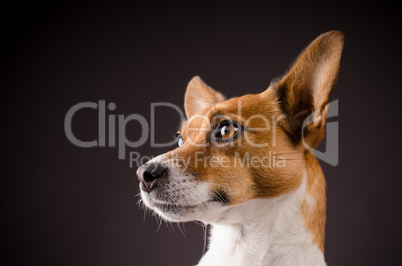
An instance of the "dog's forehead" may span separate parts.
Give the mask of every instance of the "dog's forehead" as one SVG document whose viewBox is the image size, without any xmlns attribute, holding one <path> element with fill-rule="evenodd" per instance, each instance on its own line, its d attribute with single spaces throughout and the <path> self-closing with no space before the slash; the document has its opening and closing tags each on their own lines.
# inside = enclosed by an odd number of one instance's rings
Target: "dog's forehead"
<svg viewBox="0 0 402 266">
<path fill-rule="evenodd" d="M 189 120 L 183 122 L 180 131 L 184 132 L 191 128 L 199 128 L 207 130 L 209 129 L 218 121 L 229 119 L 240 122 L 243 122 L 253 116 L 270 117 L 278 112 L 278 108 L 277 101 L 274 93 L 263 93 L 261 94 L 249 94 L 239 97 L 235 97 L 222 102 L 217 103 L 210 107 L 202 110 L 188 119 Z"/>
<path fill-rule="evenodd" d="M 269 89 L 263 93 L 257 94 L 249 94 L 239 97 L 232 98 L 220 103 L 216 104 L 215 109 L 220 112 L 225 113 L 231 114 L 235 114 L 243 119 L 247 119 L 251 116 L 258 115 L 269 115 L 276 111 L 277 111 L 277 100 L 275 92 L 271 89 Z"/>
</svg>

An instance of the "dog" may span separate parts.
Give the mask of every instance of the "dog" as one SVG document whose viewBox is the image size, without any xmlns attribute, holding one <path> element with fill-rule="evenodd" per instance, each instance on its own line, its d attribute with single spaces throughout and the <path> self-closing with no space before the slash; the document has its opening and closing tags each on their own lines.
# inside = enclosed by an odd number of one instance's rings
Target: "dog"
<svg viewBox="0 0 402 266">
<path fill-rule="evenodd" d="M 212 226 L 208 249 L 197 265 L 325 265 L 324 248 L 326 213 L 326 183 L 321 167 L 312 152 L 325 135 L 326 114 L 330 95 L 337 81 L 344 41 L 344 35 L 338 31 L 330 31 L 319 36 L 302 52 L 284 76 L 273 81 L 267 89 L 261 93 L 228 99 L 210 87 L 197 76 L 189 82 L 185 95 L 185 111 L 187 120 L 182 123 L 178 132 L 178 147 L 149 161 L 137 170 L 142 202 L 165 220 L 176 222 L 199 221 Z"/>
</svg>

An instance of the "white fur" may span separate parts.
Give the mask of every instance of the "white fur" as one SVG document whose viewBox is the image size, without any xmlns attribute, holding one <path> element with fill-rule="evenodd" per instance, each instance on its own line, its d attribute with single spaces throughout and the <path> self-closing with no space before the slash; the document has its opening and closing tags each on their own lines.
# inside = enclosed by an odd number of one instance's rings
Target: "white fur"
<svg viewBox="0 0 402 266">
<path fill-rule="evenodd" d="M 307 195 L 306 188 L 306 178 L 304 175 L 303 182 L 297 190 L 291 193 L 272 199 L 254 199 L 240 205 L 230 208 L 223 214 L 222 219 L 212 223 L 212 231 L 210 241 L 209 249 L 199 263 L 199 266 L 227 265 L 234 266 L 239 265 L 243 266 L 250 265 L 306 265 L 310 266 L 321 265 L 326 265 L 322 253 L 317 246 L 313 242 L 311 233 L 305 228 L 300 208 L 302 202 Z"/>
</svg>

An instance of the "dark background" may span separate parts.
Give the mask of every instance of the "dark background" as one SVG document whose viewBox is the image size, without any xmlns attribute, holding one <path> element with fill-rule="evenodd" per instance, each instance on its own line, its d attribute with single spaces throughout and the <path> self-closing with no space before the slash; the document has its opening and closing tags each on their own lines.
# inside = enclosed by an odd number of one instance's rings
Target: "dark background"
<svg viewBox="0 0 402 266">
<path fill-rule="evenodd" d="M 68 110 L 79 102 L 105 100 L 118 106 L 111 114 L 140 114 L 149 119 L 151 103 L 161 101 L 182 105 L 186 83 L 195 75 L 200 75 L 205 81 L 228 97 L 260 92 L 267 88 L 271 80 L 283 74 L 301 50 L 319 34 L 335 28 L 345 33 L 345 44 L 339 80 L 332 97 L 339 100 L 340 154 L 340 164 L 336 167 L 321 163 L 328 182 L 328 207 L 325 256 L 329 265 L 401 265 L 401 184 L 400 155 L 401 143 L 400 100 L 401 60 L 400 7 L 366 3 L 362 6 L 339 5 L 332 2 L 316 4 L 224 2 L 220 4 L 192 3 L 183 4 L 83 3 L 48 4 L 36 1 L 30 4 L 18 2 L 11 6 L 2 5 L 1 32 L 1 76 L 2 106 L 2 184 L 3 260 L 11 259 L 10 265 L 193 265 L 202 256 L 204 239 L 202 226 L 192 223 L 185 223 L 185 238 L 176 225 L 161 225 L 158 232 L 156 219 L 137 206 L 138 181 L 127 160 L 118 160 L 117 148 L 79 148 L 69 142 L 64 133 L 64 118 Z M 97 111 L 88 110 L 77 113 L 73 123 L 74 133 L 82 139 L 91 140 L 97 137 Z M 157 112 L 157 142 L 171 139 L 180 121 L 173 112 Z M 157 155 L 170 149 L 151 148 L 149 141 L 138 149 L 128 149 L 146 155 Z M 126 131 L 134 141 L 142 132 L 138 124 L 131 123 Z"/>
</svg>

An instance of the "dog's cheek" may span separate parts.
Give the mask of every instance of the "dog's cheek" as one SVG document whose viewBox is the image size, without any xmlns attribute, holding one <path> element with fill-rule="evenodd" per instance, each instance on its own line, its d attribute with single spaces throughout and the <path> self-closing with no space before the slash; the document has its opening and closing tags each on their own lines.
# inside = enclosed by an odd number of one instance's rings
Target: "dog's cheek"
<svg viewBox="0 0 402 266">
<path fill-rule="evenodd" d="M 239 204 L 248 201 L 254 197 L 254 191 L 255 185 L 251 176 L 248 168 L 237 167 L 230 169 L 220 170 L 220 174 L 213 179 L 208 180 L 212 186 L 212 190 L 213 198 L 223 203 L 227 206 Z"/>
</svg>

